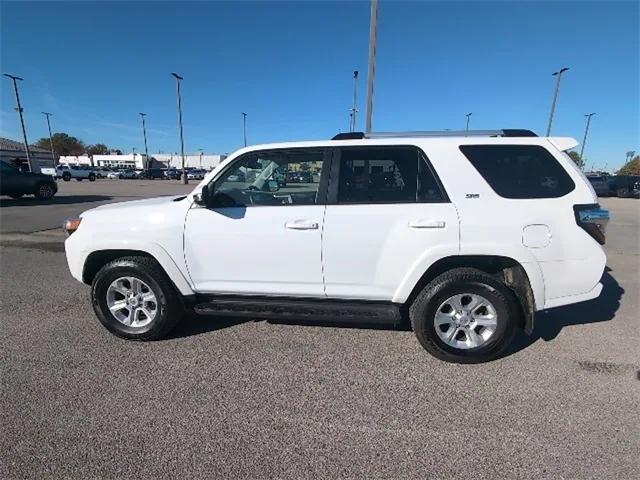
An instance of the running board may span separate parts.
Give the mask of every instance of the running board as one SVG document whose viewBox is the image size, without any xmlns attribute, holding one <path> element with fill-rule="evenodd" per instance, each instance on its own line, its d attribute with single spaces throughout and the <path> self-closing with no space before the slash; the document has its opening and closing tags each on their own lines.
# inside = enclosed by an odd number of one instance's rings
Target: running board
<svg viewBox="0 0 640 480">
<path fill-rule="evenodd" d="M 214 296 L 206 301 L 196 304 L 193 310 L 199 315 L 212 315 L 258 319 L 291 320 L 306 320 L 330 322 L 356 322 L 374 324 L 390 324 L 399 325 L 401 318 L 400 305 L 388 302 L 372 302 L 323 299 L 303 299 L 276 297 L 218 297 Z"/>
</svg>

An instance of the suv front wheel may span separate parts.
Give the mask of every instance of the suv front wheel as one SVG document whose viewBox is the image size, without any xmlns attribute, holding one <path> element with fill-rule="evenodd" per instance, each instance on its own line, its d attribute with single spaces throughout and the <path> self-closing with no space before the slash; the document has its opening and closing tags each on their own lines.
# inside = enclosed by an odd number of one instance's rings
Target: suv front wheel
<svg viewBox="0 0 640 480">
<path fill-rule="evenodd" d="M 430 353 L 441 360 L 457 363 L 478 363 L 488 361 L 498 356 L 512 341 L 516 331 L 520 312 L 515 295 L 509 288 L 496 278 L 480 270 L 469 268 L 457 268 L 444 273 L 434 279 L 422 290 L 410 307 L 409 314 L 414 332 L 422 346 Z"/>
<path fill-rule="evenodd" d="M 112 333 L 123 338 L 141 340 L 154 340 L 163 338 L 172 330 L 182 317 L 184 312 L 180 298 L 173 285 L 158 263 L 152 258 L 140 256 L 118 258 L 102 267 L 94 279 L 91 292 L 94 311 L 103 325 Z"/>
</svg>

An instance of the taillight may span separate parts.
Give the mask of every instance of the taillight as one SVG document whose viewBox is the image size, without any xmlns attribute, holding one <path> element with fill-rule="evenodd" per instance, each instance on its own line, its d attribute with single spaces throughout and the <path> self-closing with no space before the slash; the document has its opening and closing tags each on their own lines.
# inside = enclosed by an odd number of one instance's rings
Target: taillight
<svg viewBox="0 0 640 480">
<path fill-rule="evenodd" d="M 577 224 L 593 237 L 599 244 L 605 245 L 606 228 L 610 218 L 608 210 L 602 208 L 597 204 L 586 204 L 584 205 L 574 205 L 574 211 Z"/>
</svg>

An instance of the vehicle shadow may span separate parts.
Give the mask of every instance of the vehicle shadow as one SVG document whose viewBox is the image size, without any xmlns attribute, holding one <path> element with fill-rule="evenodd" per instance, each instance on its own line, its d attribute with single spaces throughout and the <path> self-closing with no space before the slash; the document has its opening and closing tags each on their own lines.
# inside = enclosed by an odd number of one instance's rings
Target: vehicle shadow
<svg viewBox="0 0 640 480">
<path fill-rule="evenodd" d="M 613 319 L 620 306 L 622 297 L 625 291 L 610 273 L 611 269 L 607 267 L 601 281 L 603 285 L 603 289 L 599 297 L 588 301 L 560 307 L 537 313 L 535 317 L 534 330 L 530 336 L 520 331 L 511 346 L 501 357 L 509 356 L 526 348 L 539 340 L 550 341 L 556 338 L 564 327 L 609 321 Z"/>
<path fill-rule="evenodd" d="M 557 337 L 563 328 L 569 326 L 608 321 L 612 320 L 620 305 L 624 290 L 610 273 L 611 269 L 607 267 L 602 279 L 603 287 L 602 293 L 598 298 L 588 301 L 536 313 L 534 330 L 530 336 L 519 330 L 512 344 L 499 358 L 507 357 L 528 347 L 539 340 L 550 341 Z M 343 321 L 338 317 L 329 321 L 325 320 L 294 319 L 288 318 L 280 320 L 274 319 L 263 320 L 258 317 L 254 319 L 211 316 L 191 313 L 179 324 L 169 337 L 173 339 L 196 335 L 232 327 L 248 322 L 263 321 L 275 325 L 287 325 L 305 327 L 325 327 L 376 330 L 395 331 L 410 331 L 411 328 L 405 311 L 399 323 L 395 323 L 391 320 L 387 323 L 367 323 L 352 320 Z"/>
<path fill-rule="evenodd" d="M 30 206 L 51 205 L 61 205 L 87 203 L 112 200 L 113 196 L 103 195 L 66 195 L 62 196 L 55 196 L 51 199 L 47 200 L 39 200 L 31 196 L 28 196 L 17 199 L 7 198 L 0 198 L 0 207 Z"/>
<path fill-rule="evenodd" d="M 245 318 L 234 318 L 219 316 L 199 315 L 192 312 L 187 314 L 171 333 L 168 335 L 167 339 L 175 339 L 194 336 L 227 328 L 253 321 Z"/>
</svg>

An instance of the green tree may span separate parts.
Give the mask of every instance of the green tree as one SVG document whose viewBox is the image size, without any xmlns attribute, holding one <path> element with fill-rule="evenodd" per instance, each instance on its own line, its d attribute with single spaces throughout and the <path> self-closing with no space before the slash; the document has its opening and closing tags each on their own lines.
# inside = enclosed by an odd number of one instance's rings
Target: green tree
<svg viewBox="0 0 640 480">
<path fill-rule="evenodd" d="M 85 153 L 85 144 L 80 140 L 65 133 L 56 133 L 52 135 L 53 151 L 59 155 L 81 155 Z M 48 149 L 50 148 L 49 139 L 47 136 L 38 140 L 35 144 L 38 147 Z"/>
<path fill-rule="evenodd" d="M 569 156 L 574 162 L 577 166 L 582 167 L 584 163 L 584 162 L 579 153 L 575 151 L 569 151 L 568 154 Z"/>
<path fill-rule="evenodd" d="M 105 155 L 109 153 L 109 149 L 106 145 L 101 143 L 96 143 L 98 144 L 94 144 L 87 147 L 86 152 L 89 155 Z"/>
<path fill-rule="evenodd" d="M 640 175 L 640 156 L 636 156 L 624 165 L 617 173 L 619 175 Z"/>
</svg>

